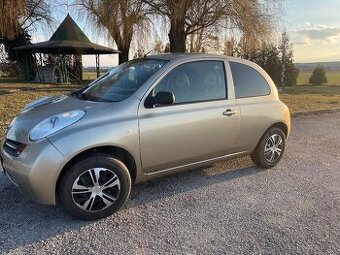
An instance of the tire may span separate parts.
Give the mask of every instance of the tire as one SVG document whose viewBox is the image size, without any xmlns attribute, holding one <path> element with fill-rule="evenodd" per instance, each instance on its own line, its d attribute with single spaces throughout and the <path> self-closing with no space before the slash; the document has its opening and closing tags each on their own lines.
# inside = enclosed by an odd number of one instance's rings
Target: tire
<svg viewBox="0 0 340 255">
<path fill-rule="evenodd" d="M 266 131 L 257 145 L 251 156 L 252 161 L 254 162 L 257 167 L 268 169 L 274 167 L 281 159 L 284 153 L 285 147 L 285 135 L 281 129 L 276 127 L 272 127 Z"/>
<path fill-rule="evenodd" d="M 124 205 L 130 195 L 131 187 L 131 178 L 127 167 L 119 160 L 103 153 L 98 153 L 81 159 L 71 166 L 61 178 L 58 187 L 58 194 L 61 203 L 68 213 L 77 218 L 83 220 L 95 220 L 104 218 L 114 213 Z"/>
</svg>

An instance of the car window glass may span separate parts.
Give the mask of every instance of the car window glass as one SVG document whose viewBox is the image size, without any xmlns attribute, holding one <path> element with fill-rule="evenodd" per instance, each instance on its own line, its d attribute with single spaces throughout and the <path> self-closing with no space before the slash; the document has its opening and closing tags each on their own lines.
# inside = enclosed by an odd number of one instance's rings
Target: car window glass
<svg viewBox="0 0 340 255">
<path fill-rule="evenodd" d="M 246 65 L 234 62 L 230 62 L 231 69 L 233 77 L 234 84 L 235 90 L 235 97 L 238 98 L 261 96 L 268 95 L 270 92 L 270 88 L 267 82 L 261 74 L 251 67 Z"/>
<path fill-rule="evenodd" d="M 154 93 L 155 94 L 160 91 L 165 91 L 172 92 L 175 96 L 175 104 L 196 102 L 222 99 L 226 99 L 226 82 L 224 64 L 222 61 L 197 61 L 183 64 L 176 67 L 165 76 L 156 87 Z"/>
<path fill-rule="evenodd" d="M 97 101 L 101 101 L 118 102 L 123 100 L 127 98 L 134 93 L 155 73 L 164 65 L 169 61 L 165 61 L 167 60 L 145 58 L 133 60 L 120 65 L 98 79 L 91 83 L 89 87 L 84 91 L 82 93 L 83 98 L 90 99 Z"/>
</svg>

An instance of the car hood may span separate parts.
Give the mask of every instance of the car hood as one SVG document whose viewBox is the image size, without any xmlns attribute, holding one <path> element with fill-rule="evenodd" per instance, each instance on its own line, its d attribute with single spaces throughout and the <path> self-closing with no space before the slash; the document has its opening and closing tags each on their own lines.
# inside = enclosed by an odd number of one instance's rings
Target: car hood
<svg viewBox="0 0 340 255">
<path fill-rule="evenodd" d="M 45 119 L 54 115 L 70 111 L 77 110 L 81 110 L 85 111 L 87 115 L 94 111 L 94 109 L 102 108 L 106 108 L 114 103 L 108 103 L 89 101 L 82 100 L 77 98 L 73 96 L 61 95 L 62 96 L 48 97 L 41 98 L 30 103 L 26 105 L 20 113 L 15 117 L 10 125 L 6 134 L 6 138 L 16 141 L 25 143 L 29 141 L 29 133 L 32 128 Z"/>
</svg>

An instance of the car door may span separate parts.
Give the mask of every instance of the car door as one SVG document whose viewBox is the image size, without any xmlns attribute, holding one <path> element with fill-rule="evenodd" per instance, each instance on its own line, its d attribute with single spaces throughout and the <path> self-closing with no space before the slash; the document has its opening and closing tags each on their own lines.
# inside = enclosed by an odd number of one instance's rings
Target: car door
<svg viewBox="0 0 340 255">
<path fill-rule="evenodd" d="M 233 152 L 238 139 L 239 125 L 239 112 L 232 93 L 228 90 L 225 64 L 224 60 L 201 60 L 199 61 L 191 61 L 179 64 L 173 68 L 160 78 L 150 93 L 154 95 L 160 91 L 168 91 L 173 93 L 175 97 L 175 103 L 168 106 L 155 106 L 148 109 L 142 102 L 139 109 L 140 146 L 143 169 L 147 173 L 164 171 L 194 163 L 226 155 Z"/>
</svg>

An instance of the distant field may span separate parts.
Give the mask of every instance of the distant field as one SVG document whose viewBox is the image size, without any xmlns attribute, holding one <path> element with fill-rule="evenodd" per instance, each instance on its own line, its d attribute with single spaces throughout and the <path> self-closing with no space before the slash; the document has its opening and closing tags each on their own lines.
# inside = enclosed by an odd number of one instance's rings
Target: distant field
<svg viewBox="0 0 340 255">
<path fill-rule="evenodd" d="M 331 85 L 340 85 L 340 72 L 328 72 L 327 71 L 326 76 L 328 80 L 328 84 Z M 300 72 L 297 80 L 297 84 L 300 85 L 304 85 L 309 84 L 309 79 L 312 73 L 310 72 Z"/>
<path fill-rule="evenodd" d="M 88 71 L 84 71 L 83 74 L 83 80 L 93 80 L 97 78 L 97 73 L 95 72 Z M 100 73 L 100 75 L 104 74 L 106 71 L 104 71 Z"/>
<path fill-rule="evenodd" d="M 97 76 L 96 72 L 92 72 L 84 71 L 83 74 L 83 80 L 93 80 L 97 78 Z"/>
</svg>

